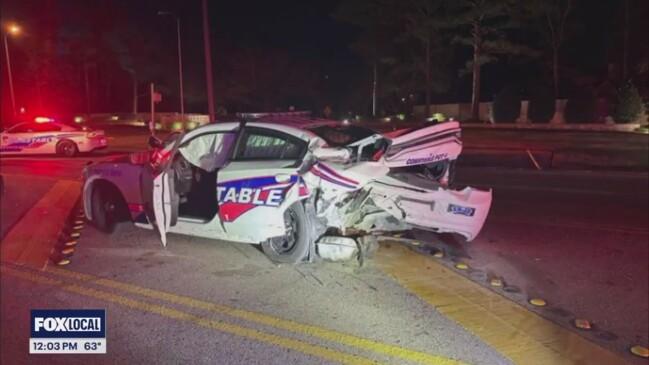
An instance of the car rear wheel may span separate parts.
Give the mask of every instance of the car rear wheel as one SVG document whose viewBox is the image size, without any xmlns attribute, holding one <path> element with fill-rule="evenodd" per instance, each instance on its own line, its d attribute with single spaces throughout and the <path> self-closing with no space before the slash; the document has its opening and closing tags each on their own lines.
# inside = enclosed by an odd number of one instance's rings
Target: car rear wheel
<svg viewBox="0 0 649 365">
<path fill-rule="evenodd" d="M 56 151 L 57 151 L 57 154 L 67 157 L 71 157 L 75 156 L 78 152 L 78 148 L 76 144 L 74 142 L 67 140 L 65 140 L 58 143 Z"/>
<path fill-rule="evenodd" d="M 119 198 L 110 190 L 100 185 L 95 187 L 92 192 L 91 200 L 92 224 L 101 231 L 107 233 L 112 233 L 118 220 L 118 218 L 120 203 Z"/>
<path fill-rule="evenodd" d="M 297 263 L 303 260 L 307 256 L 309 249 L 309 234 L 307 218 L 304 209 L 301 203 L 296 203 L 287 209 L 284 213 L 284 220 L 286 232 L 285 236 L 271 238 L 261 243 L 263 252 L 273 261 L 281 263 Z"/>
</svg>

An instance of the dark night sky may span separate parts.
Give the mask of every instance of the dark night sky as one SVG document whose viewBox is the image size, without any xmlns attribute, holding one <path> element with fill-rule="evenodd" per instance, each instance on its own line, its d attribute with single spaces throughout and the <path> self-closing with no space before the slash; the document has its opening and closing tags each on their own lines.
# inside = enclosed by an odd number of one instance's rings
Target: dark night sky
<svg viewBox="0 0 649 365">
<path fill-rule="evenodd" d="M 212 35 L 212 41 L 215 69 L 229 54 L 218 53 L 229 46 L 284 50 L 293 57 L 309 59 L 322 77 L 327 74 L 334 92 L 344 95 L 354 79 L 358 84 L 369 78 L 369 68 L 349 47 L 359 32 L 355 27 L 334 20 L 331 16 L 340 1 L 213 1 L 208 1 Z M 20 75 L 26 73 L 24 63 L 28 56 L 25 48 L 30 46 L 30 38 L 40 37 L 32 28 L 41 27 L 40 20 L 50 17 L 58 18 L 59 26 L 74 28 L 76 22 L 82 22 L 86 14 L 99 12 L 106 27 L 127 25 L 138 29 L 147 37 L 151 37 L 151 45 L 164 55 L 158 59 L 167 76 L 154 81 L 169 95 L 162 104 L 161 109 L 174 109 L 173 99 L 177 90 L 175 27 L 172 18 L 157 16 L 157 10 L 169 10 L 181 17 L 186 96 L 188 109 L 198 111 L 204 110 L 204 73 L 201 13 L 201 0 L 2 0 L 2 21 L 15 20 L 21 23 L 26 31 L 23 39 L 11 40 L 17 83 L 20 84 Z M 619 59 L 619 36 L 620 2 L 616 0 L 579 1 L 573 16 L 583 20 L 581 32 L 583 36 L 567 41 L 564 47 L 564 64 L 566 72 L 585 73 L 594 79 L 606 77 L 607 63 Z M 528 63 L 505 58 L 499 62 L 486 66 L 483 72 L 483 97 L 487 99 L 511 80 L 531 79 L 547 72 L 538 62 L 532 66 Z M 470 75 L 458 79 L 448 93 L 433 97 L 437 101 L 467 101 L 470 96 Z M 459 69 L 470 56 L 470 49 L 458 50 L 454 51 L 454 63 Z M 646 3 L 632 15 L 643 19 L 635 31 L 646 28 Z M 95 31 L 101 32 L 104 25 L 94 24 Z M 124 78 L 124 87 L 128 88 L 128 74 Z M 646 42 L 646 35 L 641 37 L 635 38 Z M 366 90 L 369 95 L 369 83 Z"/>
<path fill-rule="evenodd" d="M 319 71 L 323 76 L 327 75 L 338 88 L 344 88 L 346 78 L 366 70 L 361 59 L 350 50 L 349 45 L 357 33 L 354 27 L 334 20 L 330 15 L 336 8 L 339 1 L 208 1 L 214 63 L 215 69 L 220 63 L 220 57 L 227 57 L 227 54 L 219 54 L 218 50 L 229 45 L 240 47 L 258 47 L 264 49 L 279 49 L 287 51 L 293 56 L 314 60 L 321 67 Z M 175 34 L 171 18 L 156 17 L 155 13 L 160 9 L 172 11 L 180 16 L 182 24 L 183 54 L 185 58 L 185 66 L 187 89 L 202 93 L 204 89 L 204 62 L 201 11 L 201 0 L 180 1 L 172 0 L 160 1 L 136 1 L 136 6 L 130 6 L 131 2 L 124 2 L 133 22 L 141 22 L 155 28 L 161 37 L 167 37 L 173 41 Z"/>
<path fill-rule="evenodd" d="M 42 35 L 34 31 L 36 27 L 42 28 L 42 18 L 58 18 L 57 30 L 66 27 L 73 29 L 89 12 L 103 12 L 102 19 L 109 26 L 126 23 L 157 39 L 152 40 L 165 56 L 159 61 L 168 70 L 166 79 L 154 80 L 170 96 L 160 105 L 162 109 L 175 109 L 169 98 L 176 98 L 177 83 L 175 22 L 172 17 L 157 16 L 158 10 L 169 10 L 181 18 L 185 88 L 188 108 L 204 109 L 205 78 L 202 30 L 201 0 L 129 0 L 100 1 L 72 0 L 10 0 L 2 2 L 2 22 L 15 21 L 20 23 L 25 32 L 20 38 L 11 40 L 16 84 L 20 84 L 20 74 L 26 73 L 24 62 L 29 56 L 22 50 Z M 345 75 L 353 75 L 364 69 L 362 62 L 348 47 L 356 32 L 352 26 L 335 21 L 330 15 L 337 6 L 337 1 L 208 1 L 214 67 L 217 68 L 226 54 L 219 54 L 219 50 L 226 46 L 255 47 L 263 49 L 280 49 L 289 53 L 293 57 L 307 58 L 320 65 L 320 73 L 338 81 L 336 85 L 343 88 Z M 95 25 L 95 30 L 101 32 L 101 26 Z M 100 10 L 102 2 L 105 10 Z"/>
</svg>

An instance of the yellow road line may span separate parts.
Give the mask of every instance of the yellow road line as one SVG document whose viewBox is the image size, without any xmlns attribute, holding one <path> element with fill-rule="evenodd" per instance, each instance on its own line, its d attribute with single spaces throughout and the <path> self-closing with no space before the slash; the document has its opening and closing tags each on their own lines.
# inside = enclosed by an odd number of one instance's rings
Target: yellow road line
<svg viewBox="0 0 649 365">
<path fill-rule="evenodd" d="M 55 274 L 84 281 L 91 281 L 95 284 L 123 291 L 190 307 L 214 312 L 269 326 L 326 340 L 357 348 L 374 352 L 410 361 L 431 365 L 460 365 L 462 362 L 443 357 L 379 342 L 324 328 L 279 318 L 264 314 L 213 303 L 185 296 L 170 293 L 98 277 L 91 275 L 58 268 L 50 267 L 47 271 Z"/>
<path fill-rule="evenodd" d="M 149 303 L 132 299 L 122 296 L 74 284 L 67 284 L 60 280 L 53 279 L 29 272 L 21 271 L 2 266 L 0 272 L 4 274 L 46 285 L 57 286 L 66 291 L 97 299 L 122 305 L 126 307 L 160 315 L 169 318 L 192 323 L 200 326 L 282 347 L 298 351 L 310 355 L 344 364 L 358 365 L 377 364 L 373 360 L 356 355 L 345 353 L 297 340 L 259 331 L 254 329 L 236 325 L 195 315 L 161 305 Z"/>
<path fill-rule="evenodd" d="M 438 311 L 456 322 L 475 335 L 518 364 L 577 364 L 602 365 L 625 364 L 624 360 L 617 355 L 546 319 L 458 274 L 429 258 L 413 252 L 399 243 L 388 246 L 383 245 L 377 254 L 376 262 L 383 270 L 395 277 L 399 283 L 433 306 Z"/>
</svg>

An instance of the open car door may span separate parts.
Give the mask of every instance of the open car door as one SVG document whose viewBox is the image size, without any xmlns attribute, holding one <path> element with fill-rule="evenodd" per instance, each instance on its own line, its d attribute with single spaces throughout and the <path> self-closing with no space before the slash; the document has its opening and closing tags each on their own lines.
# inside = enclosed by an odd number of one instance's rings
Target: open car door
<svg viewBox="0 0 649 365">
<path fill-rule="evenodd" d="M 175 141 L 171 147 L 164 148 L 155 152 L 163 156 L 159 161 L 157 166 L 146 165 L 144 168 L 140 177 L 140 188 L 144 205 L 145 212 L 148 220 L 159 232 L 162 244 L 166 247 L 166 233 L 170 227 L 176 224 L 178 216 L 179 204 L 180 199 L 175 189 L 175 172 L 172 166 L 172 162 L 182 138 L 180 135 Z"/>
<path fill-rule="evenodd" d="M 174 169 L 168 168 L 155 177 L 153 181 L 153 208 L 156 225 L 161 238 L 162 245 L 166 247 L 166 233 L 170 227 L 176 224 L 178 216 L 179 204 L 180 197 L 175 190 L 174 181 Z"/>
<path fill-rule="evenodd" d="M 181 195 L 186 202 L 188 194 L 195 188 L 194 171 L 199 170 L 215 174 L 217 170 L 227 163 L 237 138 L 239 126 L 235 126 L 228 129 L 224 129 L 205 131 L 199 131 L 178 137 L 174 143 L 173 148 L 166 148 L 161 151 L 162 158 L 160 164 L 154 169 L 145 169 L 151 171 L 148 177 L 144 171 L 142 177 L 143 197 L 150 200 L 145 201 L 145 208 L 150 222 L 154 223 L 160 235 L 163 246 L 166 246 L 166 234 L 171 227 L 175 226 L 179 218 Z M 212 192 L 205 192 L 205 194 L 214 194 L 213 198 L 216 205 L 217 186 L 213 186 Z M 205 201 L 210 201 L 211 197 L 205 196 Z"/>
</svg>

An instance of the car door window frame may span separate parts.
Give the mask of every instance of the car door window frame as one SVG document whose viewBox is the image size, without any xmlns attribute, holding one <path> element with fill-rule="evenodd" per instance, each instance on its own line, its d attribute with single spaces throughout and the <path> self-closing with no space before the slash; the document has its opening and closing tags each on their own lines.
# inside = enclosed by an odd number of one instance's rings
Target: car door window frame
<svg viewBox="0 0 649 365">
<path fill-rule="evenodd" d="M 58 125 L 50 123 L 44 123 L 42 124 L 35 124 L 35 133 L 49 133 L 60 132 L 62 131 L 62 127 Z"/>
<path fill-rule="evenodd" d="M 240 129 L 232 129 L 234 130 L 214 131 L 210 131 L 198 134 L 190 139 L 186 141 L 179 141 L 178 146 L 175 147 L 175 152 L 173 152 L 173 155 L 170 160 L 173 160 L 178 153 L 182 155 L 181 148 L 191 143 L 196 139 L 202 137 L 206 135 L 219 134 L 235 134 L 235 142 L 233 147 L 228 151 L 224 161 L 231 161 L 238 142 L 240 137 Z M 178 140 L 182 140 L 182 136 L 180 136 Z M 212 153 L 211 151 L 208 153 Z"/>
<path fill-rule="evenodd" d="M 242 131 L 240 138 L 236 144 L 232 154 L 231 161 L 243 162 L 248 161 L 296 161 L 297 164 L 302 160 L 307 150 L 308 143 L 301 139 L 292 135 L 279 131 L 261 127 L 251 127 L 245 126 Z M 282 139 L 294 144 L 298 146 L 299 152 L 296 157 L 286 158 L 278 158 L 274 156 L 270 156 L 266 158 L 260 157 L 244 157 L 240 156 L 241 151 L 245 148 L 250 135 L 259 135 Z"/>
<path fill-rule="evenodd" d="M 32 133 L 26 130 L 23 130 L 21 129 L 28 128 L 33 124 L 27 123 L 21 123 L 16 125 L 15 125 L 6 131 L 6 133 L 10 134 L 27 133 Z"/>
</svg>

